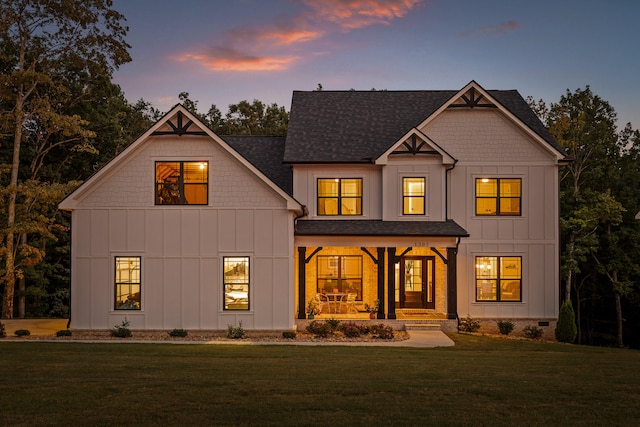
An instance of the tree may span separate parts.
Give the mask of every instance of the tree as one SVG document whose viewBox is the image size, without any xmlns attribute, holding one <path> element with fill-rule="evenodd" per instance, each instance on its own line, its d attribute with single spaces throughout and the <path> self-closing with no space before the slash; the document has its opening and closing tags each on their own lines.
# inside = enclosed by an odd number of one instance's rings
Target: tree
<svg viewBox="0 0 640 427">
<path fill-rule="evenodd" d="M 0 118 L 0 129 L 10 135 L 9 145 L 13 148 L 7 189 L 6 228 L 3 233 L 5 266 L 2 279 L 4 286 L 2 306 L 2 318 L 13 318 L 13 307 L 15 280 L 22 273 L 16 270 L 16 250 L 20 245 L 16 238 L 21 236 L 21 231 L 17 229 L 16 203 L 18 196 L 22 144 L 26 141 L 53 141 L 52 135 L 57 135 L 77 143 L 86 143 L 91 134 L 86 128 L 87 123 L 80 116 L 64 113 L 64 104 L 60 102 L 69 92 L 67 74 L 110 77 L 116 68 L 131 60 L 127 51 L 130 46 L 124 40 L 127 30 L 122 24 L 124 17 L 112 8 L 112 0 L 13 0 L 0 2 L 0 46 L 3 53 L 0 80 L 0 102 L 3 106 Z"/>
</svg>

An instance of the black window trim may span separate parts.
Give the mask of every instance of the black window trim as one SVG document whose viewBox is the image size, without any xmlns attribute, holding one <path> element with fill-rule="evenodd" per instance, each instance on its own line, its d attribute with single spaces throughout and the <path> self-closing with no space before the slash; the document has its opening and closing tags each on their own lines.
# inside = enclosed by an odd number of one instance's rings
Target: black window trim
<svg viewBox="0 0 640 427">
<path fill-rule="evenodd" d="M 401 179 L 402 206 L 402 216 L 426 216 L 427 214 L 426 204 L 427 186 L 427 181 L 426 177 L 422 176 L 402 176 Z M 424 192 L 423 196 L 406 196 L 404 192 L 404 179 L 423 179 L 424 189 L 423 187 Z M 405 205 L 404 203 L 406 198 L 418 198 L 421 197 L 422 201 L 423 213 L 414 214 L 410 213 L 406 213 L 404 209 Z"/>
<path fill-rule="evenodd" d="M 207 206 L 209 203 L 209 187 L 210 177 L 209 173 L 210 169 L 209 164 L 210 164 L 209 160 L 155 160 L 154 165 L 154 204 L 157 206 Z M 180 203 L 173 204 L 169 203 L 166 204 L 158 203 L 159 197 L 159 183 L 157 180 L 157 167 L 158 163 L 180 163 L 180 172 L 178 178 L 178 182 L 180 197 Z M 205 183 L 184 183 L 184 167 L 185 163 L 205 163 L 207 166 L 207 179 Z M 206 199 L 204 203 L 185 203 L 185 185 L 206 185 Z"/>
<path fill-rule="evenodd" d="M 363 203 L 364 181 L 362 177 L 316 177 L 316 199 L 317 207 L 316 205 L 317 216 L 325 216 L 332 217 L 343 216 L 352 217 L 363 216 Z M 360 213 L 356 214 L 342 214 L 342 180 L 356 180 L 360 181 L 360 188 L 361 192 L 359 197 L 347 197 L 347 199 L 359 199 L 360 203 Z M 338 195 L 335 197 L 321 197 L 319 193 L 319 180 L 338 180 L 339 183 L 338 188 Z M 338 214 L 320 214 L 319 209 L 321 199 L 337 199 Z"/>
<path fill-rule="evenodd" d="M 522 181 L 523 181 L 521 177 L 512 177 L 502 176 L 500 177 L 486 176 L 476 177 L 474 181 L 474 212 L 475 216 L 490 217 L 522 217 L 522 189 L 523 191 Z M 502 197 L 500 194 L 500 180 L 518 180 L 520 183 L 520 196 L 517 198 L 519 202 L 519 213 L 501 213 L 500 204 L 501 199 L 512 199 L 517 197 Z M 490 179 L 496 180 L 497 193 L 495 197 L 485 197 L 477 195 L 477 180 Z M 493 214 L 488 214 L 478 213 L 478 199 L 496 199 L 496 212 Z"/>
</svg>

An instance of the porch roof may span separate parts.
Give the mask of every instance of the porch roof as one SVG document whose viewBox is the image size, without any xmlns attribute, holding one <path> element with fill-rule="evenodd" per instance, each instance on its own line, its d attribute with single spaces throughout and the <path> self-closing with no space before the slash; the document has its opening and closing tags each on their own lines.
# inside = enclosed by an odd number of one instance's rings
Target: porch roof
<svg viewBox="0 0 640 427">
<path fill-rule="evenodd" d="M 409 236 L 436 237 L 468 237 L 469 233 L 452 220 L 440 221 L 394 221 L 372 220 L 298 220 L 295 227 L 295 235 L 300 236 Z"/>
</svg>

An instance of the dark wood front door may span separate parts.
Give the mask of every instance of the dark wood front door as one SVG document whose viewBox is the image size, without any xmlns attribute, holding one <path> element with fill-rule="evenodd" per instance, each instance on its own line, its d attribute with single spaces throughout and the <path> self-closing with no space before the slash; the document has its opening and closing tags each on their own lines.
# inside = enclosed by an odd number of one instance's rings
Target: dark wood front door
<svg viewBox="0 0 640 427">
<path fill-rule="evenodd" d="M 397 284 L 399 292 L 399 308 L 435 309 L 435 257 L 429 256 L 408 256 L 402 257 L 399 266 L 399 283 Z"/>
</svg>

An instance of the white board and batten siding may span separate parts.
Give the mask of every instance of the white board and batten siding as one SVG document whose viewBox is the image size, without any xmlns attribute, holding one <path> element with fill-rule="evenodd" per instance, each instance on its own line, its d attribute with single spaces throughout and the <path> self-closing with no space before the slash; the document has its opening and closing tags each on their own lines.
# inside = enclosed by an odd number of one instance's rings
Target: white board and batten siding
<svg viewBox="0 0 640 427">
<path fill-rule="evenodd" d="M 453 110 L 444 113 L 422 130 L 459 161 L 450 174 L 449 216 L 469 232 L 470 236 L 461 240 L 458 255 L 458 312 L 461 317 L 470 316 L 476 318 L 505 318 L 554 319 L 558 316 L 557 298 L 559 290 L 559 264 L 558 243 L 559 237 L 558 210 L 558 160 L 541 144 L 495 109 L 479 110 Z M 478 302 L 475 296 L 475 257 L 485 255 L 522 256 L 522 302 Z M 522 179 L 521 215 L 512 217 L 496 216 L 487 217 L 475 215 L 475 178 L 518 178 Z"/>
<path fill-rule="evenodd" d="M 72 214 L 72 327 L 76 329 L 110 329 L 126 317 L 132 329 L 159 329 L 170 330 L 175 328 L 217 330 L 241 323 L 248 329 L 289 329 L 293 327 L 294 305 L 291 289 L 293 285 L 293 212 L 287 209 L 287 201 L 209 136 L 150 136 L 76 198 Z M 209 161 L 208 205 L 154 205 L 155 161 L 182 161 Z M 250 311 L 223 310 L 222 260 L 223 256 L 250 256 Z M 114 260 L 115 256 L 141 256 L 141 310 L 114 310 Z"/>
</svg>

